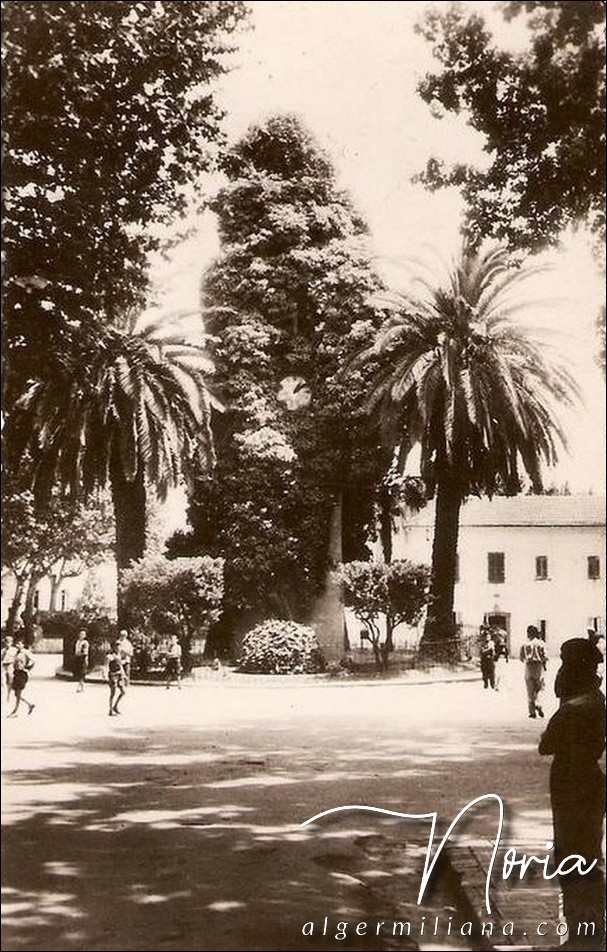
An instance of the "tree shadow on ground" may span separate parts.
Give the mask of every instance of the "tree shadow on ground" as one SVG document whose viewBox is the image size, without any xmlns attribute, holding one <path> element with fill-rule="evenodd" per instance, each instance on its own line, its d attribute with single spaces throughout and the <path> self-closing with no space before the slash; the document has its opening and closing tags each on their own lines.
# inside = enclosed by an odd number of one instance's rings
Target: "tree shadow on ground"
<svg viewBox="0 0 607 952">
<path fill-rule="evenodd" d="M 440 876 L 434 877 L 421 908 L 416 903 L 429 831 L 429 821 L 400 819 L 354 810 L 324 818 L 304 829 L 299 825 L 317 813 L 347 804 L 364 804 L 407 813 L 439 812 L 442 830 L 465 804 L 487 792 L 503 794 L 508 814 L 540 816 L 549 833 L 546 765 L 533 754 L 533 744 L 518 732 L 486 730 L 480 739 L 443 727 L 412 739 L 397 731 L 379 738 L 373 730 L 337 733 L 331 725 L 310 725 L 308 729 L 240 724 L 231 734 L 216 727 L 140 730 L 121 726 L 120 732 L 55 747 L 50 765 L 10 773 L 10 795 L 5 810 L 3 881 L 5 950 L 221 949 L 232 950 L 332 948 L 349 949 L 416 948 L 405 938 L 333 937 L 337 921 L 410 919 L 414 938 L 422 915 L 457 915 Z M 495 804 L 481 804 L 461 825 L 460 842 L 480 841 L 496 833 Z M 302 936 L 303 924 L 315 922 L 314 936 Z M 329 934 L 320 934 L 325 915 L 329 920 Z M 511 821 L 503 839 L 517 830 Z"/>
</svg>

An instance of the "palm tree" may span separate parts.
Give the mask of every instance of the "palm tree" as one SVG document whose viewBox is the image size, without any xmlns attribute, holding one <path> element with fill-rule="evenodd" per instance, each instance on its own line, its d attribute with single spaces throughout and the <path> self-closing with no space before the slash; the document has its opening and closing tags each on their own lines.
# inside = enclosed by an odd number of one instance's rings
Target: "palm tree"
<svg viewBox="0 0 607 952">
<path fill-rule="evenodd" d="M 420 278 L 421 292 L 417 297 L 400 297 L 378 333 L 375 342 L 358 356 L 357 362 L 375 362 L 377 368 L 368 410 L 378 415 L 404 467 L 411 446 L 421 444 L 421 475 L 428 498 L 436 497 L 436 507 L 429 609 L 421 645 L 430 654 L 442 653 L 454 635 L 453 608 L 460 507 L 467 495 L 515 494 L 521 490 L 521 472 L 526 471 L 536 492 L 541 490 L 541 465 L 557 462 L 557 448 L 566 442 L 555 415 L 557 404 L 572 404 L 580 394 L 573 380 L 563 367 L 549 360 L 545 346 L 512 318 L 530 306 L 513 300 L 512 291 L 538 269 L 513 269 L 505 250 L 475 251 L 466 246 L 443 284 Z"/>
<path fill-rule="evenodd" d="M 65 492 L 88 494 L 109 484 L 111 490 L 116 524 L 116 559 L 119 572 L 144 553 L 146 541 L 146 486 L 153 486 L 161 498 L 190 465 L 210 464 L 212 455 L 209 421 L 210 396 L 206 387 L 207 362 L 202 348 L 177 336 L 160 336 L 158 323 L 137 330 L 132 321 L 123 328 L 105 327 L 87 335 L 77 335 L 68 351 L 56 359 L 47 379 L 30 382 L 16 402 L 8 422 L 11 443 L 29 451 L 33 462 L 32 487 L 40 500 L 46 498 L 53 486 L 61 486 Z"/>
</svg>

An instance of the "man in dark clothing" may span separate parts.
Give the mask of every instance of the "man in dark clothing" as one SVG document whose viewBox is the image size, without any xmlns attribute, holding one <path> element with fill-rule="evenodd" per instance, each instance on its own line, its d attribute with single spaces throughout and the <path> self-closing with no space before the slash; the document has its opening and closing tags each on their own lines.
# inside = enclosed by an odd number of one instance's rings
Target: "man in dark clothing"
<svg viewBox="0 0 607 952">
<path fill-rule="evenodd" d="M 594 644 L 582 638 L 573 638 L 562 644 L 560 654 L 562 664 L 556 676 L 554 687 L 555 695 L 562 701 L 567 698 L 586 693 L 591 689 L 600 687 L 601 680 L 597 672 L 598 667 L 602 660 L 602 656 Z"/>
<path fill-rule="evenodd" d="M 484 688 L 491 686 L 495 690 L 495 647 L 489 629 L 481 629 L 480 659 L 480 665 Z"/>
<path fill-rule="evenodd" d="M 569 939 L 563 948 L 586 950 L 604 948 L 604 876 L 602 850 L 602 835 L 605 810 L 605 777 L 597 761 L 605 750 L 605 699 L 598 687 L 595 660 L 586 639 L 572 639 L 563 645 L 561 652 L 563 663 L 558 673 L 555 688 L 561 700 L 559 709 L 549 722 L 539 744 L 540 755 L 553 755 L 550 779 L 550 790 L 554 829 L 555 860 L 557 865 L 568 856 L 577 855 L 584 857 L 586 868 L 596 860 L 596 866 L 585 876 L 576 871 L 560 877 L 565 916 L 569 930 Z M 595 937 L 581 935 L 578 940 L 578 923 L 595 923 Z"/>
</svg>

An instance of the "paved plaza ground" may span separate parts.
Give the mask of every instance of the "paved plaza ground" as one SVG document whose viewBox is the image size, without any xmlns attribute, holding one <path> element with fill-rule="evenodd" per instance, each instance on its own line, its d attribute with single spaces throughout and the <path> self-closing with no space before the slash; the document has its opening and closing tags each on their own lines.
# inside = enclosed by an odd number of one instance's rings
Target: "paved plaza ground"
<svg viewBox="0 0 607 952">
<path fill-rule="evenodd" d="M 500 864 L 493 876 L 494 915 L 485 914 L 481 877 L 464 882 L 466 855 L 477 862 L 497 828 L 497 801 L 486 802 L 468 813 L 450 847 L 450 858 L 432 878 L 421 907 L 416 904 L 430 828 L 428 820 L 408 820 L 362 810 L 341 811 L 301 828 L 306 819 L 337 806 L 363 805 L 407 813 L 437 812 L 443 830 L 463 806 L 484 793 L 501 795 L 507 814 L 501 846 L 514 845 L 522 852 L 544 852 L 552 833 L 548 791 L 549 761 L 536 753 L 543 721 L 527 718 L 522 665 L 510 663 L 501 692 L 484 691 L 479 680 L 448 683 L 348 683 L 292 678 L 212 677 L 168 691 L 162 686 L 131 686 L 121 717 L 107 717 L 107 687 L 91 683 L 79 696 L 73 684 L 52 678 L 58 659 L 40 657 L 28 692 L 37 705 L 33 714 L 4 722 L 3 945 L 4 950 L 135 950 L 474 949 L 493 946 L 557 949 L 557 889 L 531 872 L 523 884 L 502 883 Z M 458 928 L 472 917 L 495 922 L 514 920 L 515 937 L 461 938 Z M 410 922 L 410 937 L 393 935 L 394 921 Z M 348 922 L 345 939 L 336 938 L 338 922 Z M 541 920 L 547 922 L 547 937 L 534 935 Z M 556 706 L 546 691 L 546 715 Z"/>
</svg>

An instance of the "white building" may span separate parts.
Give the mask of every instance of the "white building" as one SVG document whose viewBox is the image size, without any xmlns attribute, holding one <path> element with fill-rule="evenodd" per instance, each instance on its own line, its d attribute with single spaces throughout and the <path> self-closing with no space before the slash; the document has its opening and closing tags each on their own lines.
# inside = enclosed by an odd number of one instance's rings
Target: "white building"
<svg viewBox="0 0 607 952">
<path fill-rule="evenodd" d="M 462 506 L 458 552 L 458 573 L 455 594 L 455 614 L 465 633 L 476 632 L 482 622 L 497 624 L 508 632 L 511 651 L 517 653 L 526 636 L 526 626 L 533 623 L 545 633 L 548 653 L 556 656 L 561 643 L 574 636 L 585 636 L 588 627 L 605 632 L 605 498 L 591 495 L 551 496 L 526 496 L 472 499 Z M 400 524 L 393 541 L 393 557 L 430 564 L 435 510 L 432 504 Z"/>
<path fill-rule="evenodd" d="M 115 563 L 109 560 L 95 565 L 78 574 L 66 576 L 59 584 L 56 591 L 54 610 L 61 612 L 78 610 L 84 598 L 93 591 L 101 614 L 116 615 L 116 597 L 117 575 Z M 33 599 L 33 609 L 37 611 L 48 611 L 52 609 L 52 576 L 44 576 L 37 584 Z M 13 575 L 8 571 L 3 570 L 2 579 L 1 621 L 4 626 L 14 596 L 16 585 Z M 24 606 L 24 598 L 21 599 L 20 612 Z"/>
</svg>

